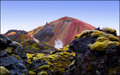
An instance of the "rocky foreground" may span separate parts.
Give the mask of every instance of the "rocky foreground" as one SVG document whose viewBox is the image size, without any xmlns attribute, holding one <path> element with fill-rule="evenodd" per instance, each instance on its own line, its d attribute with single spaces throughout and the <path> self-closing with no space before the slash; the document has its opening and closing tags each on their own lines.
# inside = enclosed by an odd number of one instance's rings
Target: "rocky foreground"
<svg viewBox="0 0 120 75">
<path fill-rule="evenodd" d="M 3 35 L 0 35 L 0 75 L 120 75 L 120 41 L 117 37 L 116 32 L 116 30 L 109 28 L 104 28 L 102 29 L 98 28 L 94 30 L 88 30 L 84 31 L 80 34 L 78 34 L 72 42 L 72 43 L 68 45 L 62 49 L 56 50 L 52 50 L 52 48 L 49 48 L 45 47 L 45 50 L 47 53 L 44 52 L 44 47 L 39 45 L 40 46 L 36 47 L 36 43 L 28 44 L 23 45 L 25 44 L 22 41 L 20 42 L 19 43 L 11 40 L 7 37 Z M 36 48 L 35 54 L 34 52 L 29 52 L 30 49 L 30 51 L 33 51 L 31 49 L 35 50 Z M 48 51 L 49 49 L 51 52 Z M 28 50 L 25 49 L 29 49 L 29 50 Z"/>
</svg>

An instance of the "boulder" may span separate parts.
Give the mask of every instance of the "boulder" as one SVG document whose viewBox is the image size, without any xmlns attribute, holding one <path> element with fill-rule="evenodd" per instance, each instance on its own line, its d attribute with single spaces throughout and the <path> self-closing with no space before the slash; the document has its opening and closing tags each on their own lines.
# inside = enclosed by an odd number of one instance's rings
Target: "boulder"
<svg viewBox="0 0 120 75">
<path fill-rule="evenodd" d="M 119 44 L 120 40 L 116 37 L 116 31 L 114 29 L 108 28 L 99 29 L 101 28 L 94 30 L 90 30 L 84 31 L 80 34 L 79 34 L 76 36 L 74 42 L 73 40 L 69 47 L 70 49 L 71 50 L 75 52 L 76 54 L 75 58 L 75 62 L 71 64 L 69 68 L 64 74 L 65 75 L 119 75 L 120 73 L 120 43 Z"/>
<path fill-rule="evenodd" d="M 25 52 L 21 45 L 21 44 L 18 43 L 10 40 L 9 38 L 3 35 L 0 35 L 0 46 L 1 44 L 0 49 L 0 71 L 1 73 L 0 74 L 5 75 L 10 75 L 8 74 L 13 75 L 23 75 L 21 74 L 27 75 L 27 69 L 25 65 L 26 62 L 24 61 L 27 61 L 26 53 Z"/>
</svg>

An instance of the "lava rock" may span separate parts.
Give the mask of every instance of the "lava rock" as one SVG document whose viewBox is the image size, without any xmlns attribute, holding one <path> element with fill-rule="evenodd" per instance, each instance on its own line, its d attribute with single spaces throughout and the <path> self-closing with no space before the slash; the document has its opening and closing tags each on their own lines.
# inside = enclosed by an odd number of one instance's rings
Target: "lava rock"
<svg viewBox="0 0 120 75">
<path fill-rule="evenodd" d="M 76 53 L 74 65 L 73 63 L 71 64 L 70 65 L 69 69 L 63 74 L 66 75 L 119 75 L 120 71 L 119 69 L 120 67 L 119 63 L 120 57 L 120 46 L 119 41 L 116 36 L 116 31 L 114 29 L 106 28 L 102 29 L 98 28 L 98 29 L 91 31 L 86 31 L 76 37 L 78 39 L 76 39 L 70 44 L 69 49 L 75 52 Z M 107 44 L 106 46 L 108 47 L 104 47 L 104 45 L 98 45 L 100 44 L 104 42 L 105 41 L 107 41 L 108 46 Z M 102 39 L 98 41 L 98 37 L 100 39 L 101 37 L 106 39 L 108 40 L 101 41 L 104 39 Z M 91 44 L 93 44 L 96 43 L 94 46 L 94 49 L 92 49 L 93 45 L 91 47 Z M 92 37 L 95 35 L 97 37 Z M 107 36 L 109 37 L 106 37 Z M 95 48 L 96 47 L 98 48 Z M 104 49 L 101 49 L 102 48 Z"/>
<path fill-rule="evenodd" d="M 20 44 L 16 42 L 11 41 L 9 38 L 3 35 L 0 35 L 0 46 L 1 44 L 0 49 L 0 66 L 2 66 L 6 68 L 10 73 L 12 75 L 23 75 L 21 74 L 27 75 L 27 69 L 25 65 L 25 60 L 27 60 L 26 54 L 24 50 Z M 4 75 L 3 73 L 2 75 Z"/>
<path fill-rule="evenodd" d="M 2 57 L 8 54 L 6 52 L 4 49 L 4 51 L 0 51 L 0 57 Z"/>
<path fill-rule="evenodd" d="M 7 48 L 12 41 L 7 37 L 3 35 L 0 34 L 0 47 L 1 45 L 0 49 L 3 50 Z"/>
<path fill-rule="evenodd" d="M 8 70 L 14 71 L 16 75 L 17 74 L 17 75 L 20 75 L 24 73 L 24 74 L 27 74 L 27 69 L 24 64 L 21 63 L 14 56 L 11 56 L 9 55 L 7 57 L 2 57 L 2 58 L 0 58 L 0 64 L 1 66 L 4 66 L 9 69 Z M 9 67 L 9 68 L 8 67 Z M 12 70 L 11 69 L 12 69 Z M 12 73 L 12 72 L 11 72 Z"/>
</svg>

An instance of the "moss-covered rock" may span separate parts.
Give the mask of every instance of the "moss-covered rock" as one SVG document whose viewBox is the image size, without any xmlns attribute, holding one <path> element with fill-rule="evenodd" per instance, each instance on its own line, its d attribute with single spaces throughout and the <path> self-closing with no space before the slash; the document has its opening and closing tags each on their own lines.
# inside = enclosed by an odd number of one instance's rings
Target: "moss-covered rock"
<svg viewBox="0 0 120 75">
<path fill-rule="evenodd" d="M 0 50 L 3 50 L 7 48 L 12 41 L 7 37 L 1 34 L 0 35 L 0 47 L 1 45 Z"/>
<path fill-rule="evenodd" d="M 69 49 L 75 52 L 76 56 L 75 57 L 75 62 L 74 62 L 69 65 L 69 69 L 63 74 L 66 75 L 119 75 L 120 73 L 120 64 L 119 66 L 120 60 L 120 41 L 116 36 L 116 30 L 109 28 L 102 28 L 104 29 L 88 30 L 84 31 L 80 34 L 79 34 L 76 36 L 74 41 L 69 45 Z"/>
<path fill-rule="evenodd" d="M 24 50 L 22 47 L 23 46 L 19 43 L 14 41 L 12 41 L 8 43 L 6 43 L 10 40 L 8 38 L 3 35 L 1 35 L 0 40 L 0 44 L 1 44 L 0 48 L 1 50 L 3 45 L 7 46 L 5 47 L 4 48 L 4 49 L 0 51 L 0 74 L 5 75 L 10 75 L 8 74 L 15 75 L 26 75 L 27 73 L 27 69 L 25 65 L 26 62 L 25 61 L 27 60 L 25 51 Z"/>
<path fill-rule="evenodd" d="M 37 74 L 38 75 L 47 75 L 49 74 L 45 71 L 42 71 Z"/>
<path fill-rule="evenodd" d="M 90 50 L 93 50 L 91 51 L 95 50 L 102 51 L 107 50 L 107 48 L 113 45 L 116 46 L 120 46 L 119 39 L 115 36 L 111 34 L 108 34 L 104 32 L 100 31 L 93 31 L 95 32 L 91 33 L 91 37 L 96 36 L 97 36 L 96 42 L 92 44 L 89 44 Z"/>
<path fill-rule="evenodd" d="M 103 51 L 107 50 L 107 48 L 113 45 L 116 46 L 120 46 L 120 43 L 118 42 L 110 41 L 98 42 L 97 41 L 93 44 L 91 44 L 89 45 L 90 49 L 90 50 L 94 51 L 95 50 L 99 51 Z"/>
<path fill-rule="evenodd" d="M 5 68 L 6 67 L 0 66 L 0 75 L 10 75 L 10 71 Z"/>
<path fill-rule="evenodd" d="M 41 58 L 45 56 L 47 56 L 47 54 L 39 53 L 33 54 L 27 53 L 27 62 L 30 64 L 32 64 L 32 61 L 30 60 L 34 60 L 34 61 Z"/>
<path fill-rule="evenodd" d="M 94 30 L 87 30 L 83 31 L 81 34 L 77 34 L 75 37 L 75 39 L 78 39 L 84 36 L 86 36 L 94 32 Z"/>
<path fill-rule="evenodd" d="M 21 58 L 21 57 L 15 54 L 12 54 L 12 57 L 13 55 L 16 59 L 20 60 Z"/>
<path fill-rule="evenodd" d="M 111 28 L 106 27 L 104 28 L 103 28 L 100 30 L 109 34 L 112 34 L 116 36 L 116 30 Z"/>
<path fill-rule="evenodd" d="M 27 54 L 28 58 L 28 62 L 32 65 L 36 65 L 34 67 L 34 71 L 37 73 L 41 74 L 40 70 L 41 72 L 41 70 L 49 74 L 49 73 L 52 74 L 58 74 L 55 72 L 60 72 L 58 73 L 62 74 L 66 71 L 66 67 L 67 69 L 69 65 L 73 60 L 72 57 L 75 57 L 73 55 L 75 54 L 64 51 L 61 51 L 63 52 L 57 52 L 53 54 L 47 55 L 46 57 L 46 55 L 41 53 L 40 55 L 40 53 L 35 55 L 31 54 Z M 34 64 L 34 60 L 36 63 L 36 64 Z M 37 64 L 38 62 L 40 64 Z M 42 64 L 43 63 L 45 64 Z"/>
<path fill-rule="evenodd" d="M 7 53 L 12 54 L 13 50 L 12 52 L 13 48 L 14 47 L 7 47 L 6 50 Z"/>
<path fill-rule="evenodd" d="M 28 75 L 36 75 L 36 73 L 35 72 L 31 70 L 31 71 L 28 72 Z"/>
</svg>

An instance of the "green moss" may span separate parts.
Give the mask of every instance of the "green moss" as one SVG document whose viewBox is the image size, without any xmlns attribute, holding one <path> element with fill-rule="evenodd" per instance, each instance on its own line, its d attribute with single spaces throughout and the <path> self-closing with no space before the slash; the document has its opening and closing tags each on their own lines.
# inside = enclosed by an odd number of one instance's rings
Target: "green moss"
<svg viewBox="0 0 120 75">
<path fill-rule="evenodd" d="M 91 33 L 91 37 L 100 37 L 105 35 L 106 33 L 99 31 L 93 31 L 95 32 Z"/>
<path fill-rule="evenodd" d="M 0 67 L 0 75 L 10 75 L 9 69 L 8 71 L 5 67 L 1 66 Z"/>
<path fill-rule="evenodd" d="M 40 70 L 45 69 L 49 69 L 50 67 L 50 65 L 42 65 L 44 66 L 40 66 L 38 69 Z"/>
<path fill-rule="evenodd" d="M 35 54 L 31 54 L 27 53 L 27 57 L 28 59 L 33 57 L 34 55 Z"/>
<path fill-rule="evenodd" d="M 117 75 L 117 72 L 115 68 L 111 68 L 113 69 L 109 69 L 108 75 Z"/>
<path fill-rule="evenodd" d="M 105 37 L 98 37 L 96 41 L 101 42 L 103 42 L 110 39 L 107 38 Z"/>
<path fill-rule="evenodd" d="M 49 74 L 45 71 L 42 71 L 37 74 L 38 75 L 47 75 Z"/>
<path fill-rule="evenodd" d="M 50 54 L 54 54 L 55 51 L 51 51 Z"/>
<path fill-rule="evenodd" d="M 86 30 L 82 32 L 82 33 L 75 36 L 75 39 L 82 38 L 84 36 L 86 36 L 94 32 L 94 30 Z"/>
<path fill-rule="evenodd" d="M 27 54 L 27 62 L 30 64 L 32 64 L 31 59 L 31 57 L 32 59 L 35 54 L 31 54 L 27 53 L 26 56 Z"/>
<path fill-rule="evenodd" d="M 19 60 L 20 59 L 21 59 L 18 55 L 12 54 L 15 58 Z"/>
<path fill-rule="evenodd" d="M 119 39 L 115 36 L 111 34 L 108 34 L 107 38 L 111 41 L 119 41 Z"/>
<path fill-rule="evenodd" d="M 120 40 L 115 36 L 111 34 L 117 31 L 116 30 L 109 28 L 103 28 L 101 31 L 97 30 L 86 30 L 82 32 L 82 33 L 77 35 L 75 38 L 76 39 L 83 38 L 87 36 L 91 36 L 91 37 L 96 39 L 96 42 L 94 43 L 89 44 L 89 46 L 91 50 L 92 51 L 96 50 L 99 51 L 103 51 L 107 49 L 109 47 L 113 45 L 118 46 L 120 46 L 120 42 L 119 44 Z M 107 33 L 105 32 L 109 32 L 109 34 Z"/>
<path fill-rule="evenodd" d="M 34 62 L 36 59 L 37 61 L 37 57 L 33 57 Z"/>
<path fill-rule="evenodd" d="M 118 46 L 120 46 L 120 43 L 118 42 L 112 41 L 108 41 L 100 42 L 96 41 L 94 44 L 90 44 L 89 46 L 91 51 L 97 50 L 98 51 L 105 51 L 108 47 L 113 45 Z"/>
<path fill-rule="evenodd" d="M 45 58 L 47 59 L 43 59 L 47 61 L 50 66 L 50 70 L 54 72 L 55 72 L 55 70 L 59 71 L 62 75 L 65 71 L 65 68 L 67 68 L 71 62 L 70 59 L 69 61 L 71 54 L 72 56 L 72 53 L 64 52 L 59 52 L 61 53 L 56 53 L 51 55 L 47 57 Z"/>
<path fill-rule="evenodd" d="M 46 71 L 46 69 L 51 71 L 53 73 L 56 71 L 58 71 L 62 74 L 66 71 L 65 68 L 68 68 L 69 64 L 71 64 L 72 61 L 70 60 L 70 56 L 73 56 L 74 54 L 75 53 L 70 53 L 63 51 L 61 52 L 57 52 L 53 54 L 49 55 L 47 55 L 40 53 L 38 55 L 38 53 L 34 55 L 32 53 L 32 55 L 27 53 L 27 58 L 28 56 L 27 60 L 28 59 L 27 61 L 31 64 L 32 64 L 31 59 L 32 59 L 36 58 L 42 60 L 40 61 L 44 61 L 48 63 L 48 65 L 43 65 L 38 67 L 40 68 L 36 69 L 39 71 L 44 70 L 42 71 Z"/>
<path fill-rule="evenodd" d="M 7 47 L 6 50 L 7 53 L 11 54 L 13 49 L 13 47 Z"/>
<path fill-rule="evenodd" d="M 114 29 L 109 28 L 105 27 L 107 28 L 103 28 L 101 29 L 106 32 L 110 32 L 113 33 L 117 31 Z"/>
<path fill-rule="evenodd" d="M 36 75 L 36 73 L 35 72 L 30 70 L 28 73 L 28 75 Z"/>
<path fill-rule="evenodd" d="M 27 75 L 24 73 L 20 74 L 23 75 Z"/>
<path fill-rule="evenodd" d="M 58 71 L 61 72 L 62 75 L 65 71 L 65 68 L 59 68 Z"/>
<path fill-rule="evenodd" d="M 46 54 L 40 53 L 32 54 L 28 53 L 26 54 L 27 56 L 27 62 L 31 64 L 32 64 L 31 59 L 32 58 L 35 62 L 35 60 L 40 59 L 45 56 L 49 56 Z"/>
<path fill-rule="evenodd" d="M 102 42 L 107 40 L 114 41 L 118 41 L 119 43 L 119 39 L 115 36 L 111 34 L 106 34 L 104 35 L 103 35 L 99 37 L 98 37 L 96 41 Z"/>
<path fill-rule="evenodd" d="M 36 57 L 39 59 L 45 56 L 49 56 L 47 54 L 39 53 L 38 54 L 37 52 Z"/>
<path fill-rule="evenodd" d="M 109 46 L 115 45 L 116 46 L 120 46 L 119 39 L 115 36 L 114 35 L 105 33 L 101 31 L 95 31 L 90 35 L 93 37 L 97 37 L 96 42 L 92 44 L 89 44 L 89 46 L 92 51 L 97 50 L 98 51 L 102 51 L 106 50 Z"/>
<path fill-rule="evenodd" d="M 49 49 L 49 48 L 44 46 L 43 49 Z"/>
<path fill-rule="evenodd" d="M 38 44 L 34 43 L 33 45 L 32 43 L 32 48 L 35 49 L 37 49 L 38 51 L 39 48 L 35 46 Z"/>
</svg>

